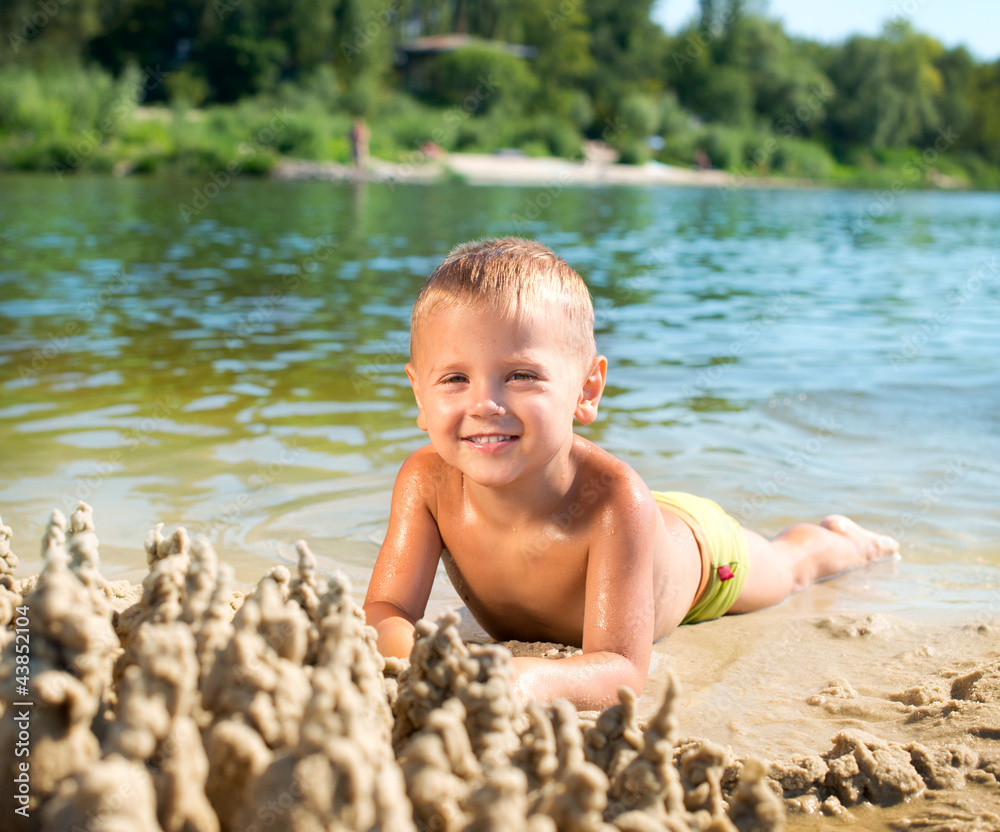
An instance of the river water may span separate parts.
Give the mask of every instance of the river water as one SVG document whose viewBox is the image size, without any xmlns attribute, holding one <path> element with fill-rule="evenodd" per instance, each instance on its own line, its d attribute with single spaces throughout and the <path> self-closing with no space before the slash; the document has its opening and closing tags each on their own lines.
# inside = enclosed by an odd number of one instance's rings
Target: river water
<svg viewBox="0 0 1000 832">
<path fill-rule="evenodd" d="M 387 521 L 391 483 L 403 459 L 424 442 L 404 373 L 410 304 L 425 277 L 452 246 L 469 238 L 524 232 L 549 244 L 583 274 L 595 298 L 598 346 L 610 360 L 609 385 L 598 422 L 580 432 L 631 463 L 653 488 L 693 491 L 716 499 L 745 524 L 766 533 L 837 510 L 903 540 L 903 562 L 874 568 L 863 586 L 884 605 L 945 609 L 1000 606 L 1000 194 L 665 188 L 504 188 L 236 180 L 220 190 L 198 180 L 2 176 L 0 186 L 0 516 L 12 528 L 23 575 L 38 569 L 38 542 L 53 507 L 69 513 L 81 498 L 93 505 L 107 573 L 139 577 L 146 561 L 141 542 L 157 521 L 207 535 L 244 580 L 254 580 L 275 563 L 294 563 L 294 540 L 305 537 L 326 569 L 342 569 L 363 593 Z M 442 574 L 434 595 L 443 604 L 453 597 Z M 844 599 L 858 594 L 848 579 Z"/>
</svg>

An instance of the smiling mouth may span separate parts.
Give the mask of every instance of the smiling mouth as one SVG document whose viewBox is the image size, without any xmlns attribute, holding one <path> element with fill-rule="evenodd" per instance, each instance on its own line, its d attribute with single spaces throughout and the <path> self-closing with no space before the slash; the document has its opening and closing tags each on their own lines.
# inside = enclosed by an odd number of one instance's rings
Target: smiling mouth
<svg viewBox="0 0 1000 832">
<path fill-rule="evenodd" d="M 516 439 L 518 437 L 511 435 L 479 435 L 473 436 L 465 437 L 465 441 L 469 442 L 475 445 L 483 445 L 496 444 Z"/>
</svg>

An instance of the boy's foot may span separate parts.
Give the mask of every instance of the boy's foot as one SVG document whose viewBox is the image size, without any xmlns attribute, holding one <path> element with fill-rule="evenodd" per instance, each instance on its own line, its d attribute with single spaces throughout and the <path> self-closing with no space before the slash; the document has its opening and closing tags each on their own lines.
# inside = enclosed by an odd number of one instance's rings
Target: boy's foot
<svg viewBox="0 0 1000 832">
<path fill-rule="evenodd" d="M 900 547 L 899 542 L 893 537 L 876 533 L 860 526 L 848 517 L 841 515 L 830 515 L 822 521 L 820 525 L 829 530 L 848 538 L 856 547 L 860 556 L 867 562 L 894 555 L 898 555 Z"/>
</svg>

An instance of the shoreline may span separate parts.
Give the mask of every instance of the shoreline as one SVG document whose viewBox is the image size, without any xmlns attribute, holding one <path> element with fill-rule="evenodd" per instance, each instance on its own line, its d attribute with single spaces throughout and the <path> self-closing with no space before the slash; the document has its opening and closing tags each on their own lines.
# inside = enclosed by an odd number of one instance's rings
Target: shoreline
<svg viewBox="0 0 1000 832">
<path fill-rule="evenodd" d="M 454 182 L 478 186 L 540 186 L 556 192 L 563 187 L 708 187 L 724 190 L 803 190 L 814 189 L 871 191 L 890 190 L 974 193 L 993 193 L 998 191 L 969 184 L 954 177 L 936 172 L 923 184 L 903 183 L 888 170 L 881 179 L 877 170 L 872 179 L 850 178 L 811 179 L 802 177 L 756 176 L 713 168 L 705 170 L 671 165 L 652 160 L 639 165 L 621 164 L 600 157 L 578 160 L 555 157 L 530 157 L 516 153 L 456 153 L 434 156 L 418 153 L 414 162 L 392 162 L 373 158 L 363 170 L 346 163 L 280 157 L 270 170 L 241 174 L 240 179 L 261 178 L 272 181 L 314 181 L 364 183 L 416 184 L 420 185 Z M 70 175 L 109 175 L 114 178 L 169 175 L 165 172 L 136 171 L 130 163 L 122 161 L 106 170 L 83 168 L 71 170 Z M 51 174 L 48 170 L 0 167 L 0 175 Z M 212 170 L 188 171 L 184 176 L 199 180 Z M 215 173 L 228 175 L 222 166 Z"/>
<path fill-rule="evenodd" d="M 498 153 L 442 153 L 436 156 L 417 154 L 419 161 L 396 163 L 373 158 L 364 169 L 335 162 L 318 162 L 282 157 L 268 175 L 268 179 L 282 181 L 382 182 L 406 184 L 430 184 L 453 181 L 479 186 L 537 186 L 557 190 L 563 187 L 710 187 L 729 190 L 744 189 L 847 189 L 870 190 L 898 187 L 898 182 L 822 179 L 776 176 L 751 176 L 719 169 L 693 169 L 650 160 L 640 165 L 621 164 L 601 152 L 579 161 L 557 157 L 534 157 L 504 152 Z M 936 173 L 924 187 L 906 186 L 905 190 L 963 192 L 977 192 L 976 188 L 948 175 Z"/>
<path fill-rule="evenodd" d="M 552 188 L 579 186 L 661 186 L 735 188 L 780 188 L 801 189 L 823 186 L 809 179 L 774 177 L 745 177 L 717 169 L 697 170 L 668 165 L 653 161 L 638 165 L 592 160 L 577 161 L 555 157 L 531 157 L 514 154 L 451 153 L 416 163 L 395 163 L 374 159 L 364 170 L 334 162 L 315 162 L 299 159 L 281 159 L 269 174 L 269 179 L 281 181 L 381 182 L 417 184 L 430 184 L 456 180 L 472 185 L 546 186 Z"/>
</svg>

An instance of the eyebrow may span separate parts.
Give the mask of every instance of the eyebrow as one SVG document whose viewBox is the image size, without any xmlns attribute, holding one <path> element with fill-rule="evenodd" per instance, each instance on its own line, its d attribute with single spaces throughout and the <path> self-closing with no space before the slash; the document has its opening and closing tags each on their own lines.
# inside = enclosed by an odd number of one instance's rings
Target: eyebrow
<svg viewBox="0 0 1000 832">
<path fill-rule="evenodd" d="M 544 367 L 546 363 L 530 352 L 522 352 L 505 361 L 502 366 L 506 368 L 523 367 L 534 369 Z M 467 372 L 469 365 L 467 360 L 461 358 L 433 365 L 427 370 L 430 374 L 434 375 L 446 372 Z"/>
</svg>

